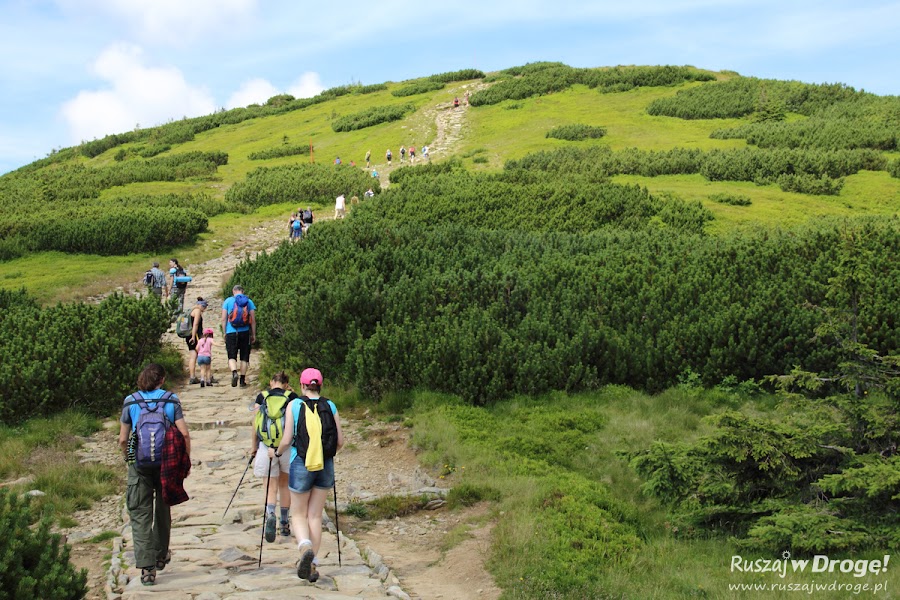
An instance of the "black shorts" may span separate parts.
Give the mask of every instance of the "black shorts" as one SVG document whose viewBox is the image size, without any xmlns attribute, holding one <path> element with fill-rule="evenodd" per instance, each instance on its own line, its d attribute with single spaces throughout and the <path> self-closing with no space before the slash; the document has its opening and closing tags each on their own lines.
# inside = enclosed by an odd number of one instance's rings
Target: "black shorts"
<svg viewBox="0 0 900 600">
<path fill-rule="evenodd" d="M 250 329 L 235 333 L 228 333 L 225 337 L 225 343 L 227 354 L 229 360 L 236 360 L 239 353 L 241 362 L 249 362 L 251 344 L 250 343 Z"/>
<path fill-rule="evenodd" d="M 196 351 L 197 345 L 198 340 L 192 340 L 192 338 L 185 338 L 185 341 L 189 351 Z"/>
</svg>

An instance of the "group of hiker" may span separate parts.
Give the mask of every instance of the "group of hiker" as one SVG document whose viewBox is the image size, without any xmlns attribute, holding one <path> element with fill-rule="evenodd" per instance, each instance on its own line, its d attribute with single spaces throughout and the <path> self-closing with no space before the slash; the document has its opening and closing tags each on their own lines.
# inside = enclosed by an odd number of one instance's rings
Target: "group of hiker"
<svg viewBox="0 0 900 600">
<path fill-rule="evenodd" d="M 273 376 L 267 389 L 256 397 L 248 469 L 252 462 L 255 475 L 267 478 L 263 536 L 268 543 L 275 541 L 277 532 L 286 537 L 293 531 L 298 547 L 297 575 L 312 583 L 318 579 L 318 556 L 322 532 L 322 516 L 328 491 L 335 486 L 333 457 L 344 442 L 336 405 L 322 395 L 323 377 L 319 369 L 307 368 L 299 374 L 299 395 L 291 388 L 289 375 L 283 371 Z M 183 484 L 190 470 L 191 441 L 181 402 L 177 395 L 164 389 L 166 378 L 163 366 L 149 363 L 137 377 L 137 391 L 125 398 L 120 421 L 119 445 L 128 464 L 126 505 L 130 515 L 136 567 L 141 569 L 141 584 L 154 585 L 157 575 L 170 563 L 171 507 L 189 499 Z M 251 345 L 256 339 L 256 307 L 237 284 L 222 305 L 222 323 L 233 386 L 247 387 L 246 377 Z M 200 297 L 190 314 L 192 336 L 185 341 L 201 368 L 201 386 L 209 384 L 213 329 L 203 328 L 202 317 L 209 303 Z M 280 519 L 275 509 L 280 503 Z"/>
<path fill-rule="evenodd" d="M 415 164 L 417 154 L 417 150 L 415 146 L 406 147 L 401 145 L 399 152 L 400 156 L 400 163 L 403 163 L 408 155 L 410 164 Z M 388 148 L 385 154 L 385 158 L 389 166 L 392 166 L 393 154 L 392 150 Z M 426 145 L 421 148 L 422 157 L 427 161 L 430 161 L 429 152 L 429 147 Z M 371 150 L 368 150 L 365 155 L 366 169 L 371 168 Z M 377 171 L 373 171 L 373 177 L 377 177 Z"/>
<path fill-rule="evenodd" d="M 308 205 L 305 210 L 298 208 L 296 212 L 292 213 L 289 220 L 289 239 L 293 241 L 300 240 L 307 233 L 309 228 L 312 224 L 314 219 L 314 214 Z"/>
<path fill-rule="evenodd" d="M 144 283 L 152 293 L 162 300 L 167 301 L 171 298 L 176 300 L 179 311 L 183 310 L 185 292 L 188 284 L 192 279 L 180 264 L 176 258 L 171 258 L 169 262 L 169 270 L 168 275 L 171 279 L 171 286 L 166 273 L 160 269 L 160 263 L 156 261 L 152 263 L 152 267 L 144 274 Z"/>
</svg>

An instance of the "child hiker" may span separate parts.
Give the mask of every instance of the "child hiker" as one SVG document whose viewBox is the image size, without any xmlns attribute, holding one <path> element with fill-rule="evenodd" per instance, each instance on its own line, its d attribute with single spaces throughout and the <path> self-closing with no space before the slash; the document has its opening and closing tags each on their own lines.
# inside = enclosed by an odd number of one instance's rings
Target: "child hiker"
<svg viewBox="0 0 900 600">
<path fill-rule="evenodd" d="M 288 426 L 277 448 L 270 448 L 268 452 L 273 459 L 287 456 L 291 456 L 290 487 L 292 512 L 291 516 L 301 557 L 296 566 L 298 577 L 313 582 L 318 579 L 317 565 L 322 533 L 322 516 L 328 493 L 335 484 L 333 457 L 344 441 L 337 410 L 333 402 L 321 396 L 322 374 L 316 369 L 308 368 L 301 373 L 300 378 L 303 396 L 293 399 L 288 406 Z"/>
<path fill-rule="evenodd" d="M 204 387 L 208 385 L 212 385 L 211 376 L 211 355 L 212 347 L 216 345 L 213 339 L 214 335 L 214 331 L 210 328 L 203 329 L 203 337 L 197 343 L 197 364 L 200 369 L 200 386 Z"/>
<path fill-rule="evenodd" d="M 271 457 L 267 449 L 275 448 L 282 440 L 285 424 L 285 411 L 289 402 L 298 396 L 290 389 L 288 376 L 284 371 L 274 374 L 269 383 L 269 388 L 257 396 L 255 407 L 254 424 L 250 455 L 255 455 L 254 474 L 258 477 L 278 478 L 273 482 L 267 482 L 266 515 L 264 536 L 267 542 L 273 542 L 276 537 L 276 503 L 279 496 L 281 501 L 280 516 L 280 532 L 282 536 L 290 536 L 291 531 L 289 517 L 291 498 L 289 490 L 290 455 Z"/>
</svg>

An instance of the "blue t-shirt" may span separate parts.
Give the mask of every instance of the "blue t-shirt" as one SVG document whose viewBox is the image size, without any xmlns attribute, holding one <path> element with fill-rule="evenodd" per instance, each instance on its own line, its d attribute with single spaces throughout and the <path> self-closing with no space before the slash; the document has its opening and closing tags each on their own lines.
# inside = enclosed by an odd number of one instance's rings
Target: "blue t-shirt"
<svg viewBox="0 0 900 600">
<path fill-rule="evenodd" d="M 299 420 L 299 416 L 300 412 L 298 410 L 295 415 L 292 409 L 291 413 L 293 420 L 293 429 L 296 433 Z M 292 443 L 291 448 L 291 463 L 295 460 L 298 454 L 296 447 Z M 337 415 L 337 410 L 335 404 L 331 400 L 327 400 L 327 402 L 332 411 L 333 414 Z M 298 399 L 292 402 L 292 408 L 297 405 L 298 401 L 303 402 Z M 315 397 L 310 399 L 316 399 Z M 302 408 L 302 406 L 298 408 Z"/>
<path fill-rule="evenodd" d="M 168 419 L 173 423 L 178 420 L 183 419 L 183 412 L 177 395 L 172 394 L 169 401 L 164 406 L 164 411 Z M 135 404 L 130 406 L 124 406 L 120 420 L 123 423 L 131 425 L 132 432 L 135 428 L 140 416 L 141 409 L 139 405 Z M 137 393 L 146 401 L 149 408 L 153 409 L 157 406 L 157 402 L 150 401 L 161 398 L 166 391 L 162 389 L 148 391 L 141 391 Z M 130 395 L 123 400 L 126 405 L 135 400 Z"/>
<path fill-rule="evenodd" d="M 235 328 L 226 318 L 225 323 L 226 327 L 225 332 L 226 334 L 247 331 L 251 328 L 249 324 L 242 327 Z M 223 302 L 222 307 L 226 315 L 230 315 L 235 303 L 235 297 L 233 296 L 228 298 Z M 248 297 L 248 311 L 255 311 L 256 309 L 255 304 Z"/>
</svg>

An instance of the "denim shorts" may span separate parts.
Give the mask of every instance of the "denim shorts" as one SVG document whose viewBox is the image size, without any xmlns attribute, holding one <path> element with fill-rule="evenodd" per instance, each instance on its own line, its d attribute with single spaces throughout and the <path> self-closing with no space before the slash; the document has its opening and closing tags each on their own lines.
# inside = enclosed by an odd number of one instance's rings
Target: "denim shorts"
<svg viewBox="0 0 900 600">
<path fill-rule="evenodd" d="M 211 363 L 211 357 L 209 356 L 198 356 L 197 359 L 197 364 L 200 365 L 210 365 Z"/>
<path fill-rule="evenodd" d="M 326 459 L 324 462 L 324 468 L 320 471 L 311 472 L 306 469 L 304 460 L 298 456 L 292 461 L 290 470 L 289 483 L 289 488 L 292 492 L 299 493 L 305 493 L 310 491 L 314 487 L 321 489 L 330 489 L 335 485 L 334 468 L 334 463 L 333 459 Z"/>
</svg>

